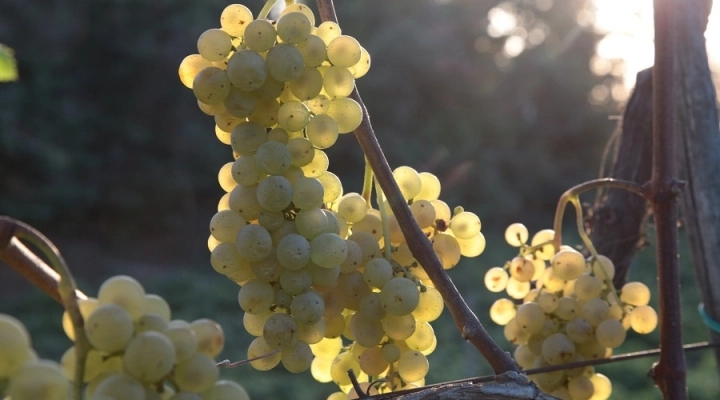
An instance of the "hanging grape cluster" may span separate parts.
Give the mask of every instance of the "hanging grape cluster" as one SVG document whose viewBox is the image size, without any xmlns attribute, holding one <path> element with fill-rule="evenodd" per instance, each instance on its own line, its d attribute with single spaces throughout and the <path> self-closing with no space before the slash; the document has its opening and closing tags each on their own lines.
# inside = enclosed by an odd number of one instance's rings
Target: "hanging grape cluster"
<svg viewBox="0 0 720 400">
<path fill-rule="evenodd" d="M 656 327 L 659 320 L 655 311 L 649 304 L 651 290 L 642 282 L 629 282 L 617 293 L 612 282 L 616 269 L 610 259 L 602 255 L 586 258 L 578 251 L 568 246 L 561 246 L 557 254 L 552 243 L 554 230 L 541 230 L 535 234 L 528 245 L 529 233 L 524 225 L 517 223 L 509 226 L 505 233 L 505 240 L 512 246 L 520 248 L 519 255 L 500 267 L 493 267 L 487 271 L 483 282 L 490 292 L 506 292 L 509 297 L 496 300 L 490 309 L 490 317 L 496 324 L 504 326 L 504 337 L 515 346 L 514 357 L 520 368 L 528 369 L 608 357 L 624 342 L 629 328 L 640 334 L 651 333 Z M 610 397 L 613 388 L 607 377 L 594 371 L 592 366 L 538 374 L 529 377 L 544 391 L 562 400 L 604 400 Z"/>
<path fill-rule="evenodd" d="M 370 57 L 354 38 L 342 34 L 339 25 L 327 21 L 316 27 L 313 12 L 303 4 L 288 5 L 276 22 L 255 18 L 245 6 L 234 4 L 222 11 L 219 29 L 209 29 L 198 38 L 198 54 L 187 56 L 179 68 L 180 79 L 194 92 L 201 110 L 215 117 L 217 138 L 232 147 L 235 160 L 220 168 L 219 181 L 225 192 L 210 223 L 209 247 L 213 269 L 241 285 L 238 297 L 246 330 L 255 337 L 249 347 L 248 358 L 262 357 L 250 362 L 258 370 L 268 370 L 281 363 L 290 372 L 310 370 L 318 381 L 336 383 L 343 390 L 331 398 L 341 398 L 352 390 L 348 370 L 353 369 L 364 388 L 383 392 L 422 384 L 429 367 L 426 356 L 437 346 L 431 322 L 440 316 L 444 302 L 420 264 L 413 258 L 399 225 L 378 188 L 376 209 L 368 193 L 345 193 L 340 178 L 328 171 L 329 161 L 324 151 L 335 143 L 339 135 L 353 131 L 362 122 L 362 107 L 349 97 L 356 80 L 369 70 Z M 393 174 L 416 220 L 430 240 L 445 269 L 454 267 L 463 255 L 474 258 L 486 247 L 478 216 L 461 208 L 453 209 L 439 199 L 440 181 L 431 173 L 420 173 L 409 167 L 398 167 Z"/>
</svg>

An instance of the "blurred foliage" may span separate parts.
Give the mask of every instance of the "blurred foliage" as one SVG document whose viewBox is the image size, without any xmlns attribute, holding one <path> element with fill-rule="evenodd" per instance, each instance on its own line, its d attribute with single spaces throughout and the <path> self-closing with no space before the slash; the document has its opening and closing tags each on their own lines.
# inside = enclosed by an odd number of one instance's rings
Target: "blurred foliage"
<svg viewBox="0 0 720 400">
<path fill-rule="evenodd" d="M 0 43 L 0 82 L 6 82 L 13 81 L 17 80 L 17 67 L 15 59 L 13 50 L 10 48 Z"/>
</svg>

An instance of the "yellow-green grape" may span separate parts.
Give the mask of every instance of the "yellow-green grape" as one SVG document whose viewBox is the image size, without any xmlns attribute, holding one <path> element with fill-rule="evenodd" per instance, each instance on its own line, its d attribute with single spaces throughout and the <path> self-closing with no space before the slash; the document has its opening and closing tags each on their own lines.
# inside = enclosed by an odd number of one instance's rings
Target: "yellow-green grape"
<svg viewBox="0 0 720 400">
<path fill-rule="evenodd" d="M 554 239 L 555 233 L 552 229 L 546 229 L 537 232 L 533 237 L 530 243 L 532 247 L 543 245 L 535 253 L 536 258 L 546 261 L 552 260 L 555 254 L 555 250 L 552 241 Z"/>
<path fill-rule="evenodd" d="M 368 209 L 367 213 L 363 219 L 353 224 L 352 228 L 353 232 L 365 232 L 370 234 L 378 240 L 382 239 L 382 222 L 381 217 L 378 210 L 372 209 Z"/>
<path fill-rule="evenodd" d="M 359 245 L 355 242 L 351 240 L 346 240 L 347 250 L 347 256 L 344 262 L 340 266 L 342 273 L 349 273 L 355 271 L 363 262 L 363 255 L 362 250 Z"/>
<path fill-rule="evenodd" d="M 222 103 L 223 107 L 223 110 L 232 115 L 239 118 L 247 118 L 254 110 L 257 103 L 257 98 L 250 92 L 238 89 L 233 87 L 228 94 Z"/>
<path fill-rule="evenodd" d="M 250 400 L 250 397 L 246 390 L 239 384 L 235 382 L 227 380 L 221 380 L 216 382 L 212 388 L 202 394 L 203 400 Z"/>
<path fill-rule="evenodd" d="M 168 322 L 161 317 L 157 315 L 151 314 L 144 315 L 135 322 L 135 333 L 137 334 L 143 332 L 151 331 L 160 332 L 164 331 L 167 327 Z"/>
<path fill-rule="evenodd" d="M 324 338 L 326 331 L 325 319 L 320 319 L 319 321 L 313 324 L 298 324 L 298 338 L 299 340 L 308 344 L 314 344 L 320 342 Z"/>
<path fill-rule="evenodd" d="M 266 229 L 258 225 L 246 225 L 239 230 L 236 239 L 236 246 L 241 257 L 250 261 L 261 261 L 270 254 L 272 247 L 272 238 Z"/>
<path fill-rule="evenodd" d="M 317 27 L 316 35 L 321 38 L 324 42 L 326 46 L 333 40 L 341 35 L 341 29 L 337 23 L 330 21 L 325 21 Z"/>
<path fill-rule="evenodd" d="M 598 326 L 602 322 L 609 317 L 610 306 L 604 299 L 598 298 L 594 298 L 587 301 L 582 307 L 582 313 L 584 318 L 594 326 Z"/>
<path fill-rule="evenodd" d="M 418 351 L 410 350 L 402 353 L 398 361 L 397 370 L 401 378 L 407 382 L 413 382 L 424 378 L 428 372 L 429 364 L 426 357 Z"/>
<path fill-rule="evenodd" d="M 244 40 L 247 47 L 251 50 L 261 53 L 266 52 L 272 48 L 276 42 L 277 33 L 275 27 L 268 21 L 263 19 L 259 19 L 251 22 L 247 25 L 244 36 Z"/>
<path fill-rule="evenodd" d="M 431 173 L 427 172 L 420 172 L 419 176 L 421 180 L 421 188 L 417 195 L 414 197 L 414 201 L 423 200 L 432 201 L 437 200 L 441 191 L 441 185 L 439 180 L 436 176 Z"/>
<path fill-rule="evenodd" d="M 513 353 L 513 356 L 517 364 L 523 369 L 530 369 L 533 365 L 537 356 L 531 351 L 528 345 L 523 344 L 516 347 Z"/>
<path fill-rule="evenodd" d="M 300 76 L 304 68 L 304 60 L 302 55 L 298 49 L 291 44 L 278 44 L 270 49 L 266 56 L 266 64 L 269 75 L 278 80 L 284 82 L 292 81 Z"/>
<path fill-rule="evenodd" d="M 338 235 L 333 233 L 322 233 L 311 239 L 311 260 L 320 267 L 329 268 L 341 265 L 347 256 L 347 246 L 344 239 Z"/>
<path fill-rule="evenodd" d="M 198 341 L 198 345 L 197 352 L 204 353 L 214 358 L 221 352 L 224 346 L 224 333 L 221 326 L 213 320 L 204 318 L 193 321 L 189 327 L 195 334 Z"/>
<path fill-rule="evenodd" d="M 515 299 L 524 299 L 528 294 L 530 292 L 531 286 L 529 281 L 524 281 L 526 282 L 519 281 L 512 277 L 510 277 L 507 284 L 506 291 L 509 296 Z"/>
<path fill-rule="evenodd" d="M 430 201 L 426 200 L 414 200 L 410 207 L 411 212 L 416 221 L 421 229 L 424 229 L 430 227 L 435 223 L 436 217 L 436 213 L 433 205 Z"/>
<path fill-rule="evenodd" d="M 371 321 L 379 321 L 388 314 L 382 306 L 380 298 L 380 294 L 377 292 L 371 292 L 371 293 L 364 295 L 359 304 L 359 308 L 356 314 L 365 318 Z"/>
<path fill-rule="evenodd" d="M 255 156 L 255 160 L 262 172 L 271 175 L 282 175 L 291 167 L 291 157 L 290 152 L 287 146 L 281 143 L 273 141 L 267 141 L 258 148 Z M 259 185 L 263 185 L 261 181 Z"/>
<path fill-rule="evenodd" d="M 146 294 L 144 303 L 145 313 L 146 315 L 150 314 L 154 314 L 159 316 L 168 323 L 171 317 L 171 310 L 168 304 L 161 296 L 154 294 Z"/>
<path fill-rule="evenodd" d="M 579 303 L 574 299 L 570 297 L 561 297 L 558 301 L 558 306 L 554 312 L 555 315 L 564 320 L 571 320 L 576 318 L 580 316 L 581 311 Z"/>
<path fill-rule="evenodd" d="M 307 5 L 300 3 L 294 3 L 286 6 L 281 13 L 279 17 L 284 17 L 285 15 L 290 13 L 297 12 L 304 14 L 308 19 L 311 26 L 315 26 L 315 17 L 311 9 Z"/>
<path fill-rule="evenodd" d="M 327 50 L 329 61 L 334 65 L 340 67 L 351 67 L 359 62 L 361 57 L 361 48 L 357 40 L 350 36 L 344 35 L 340 35 L 331 40 L 328 44 Z M 318 36 L 323 37 L 319 29 L 318 30 Z"/>
<path fill-rule="evenodd" d="M 224 102 L 215 104 L 207 104 L 202 102 L 198 100 L 197 103 L 198 107 L 201 111 L 207 115 L 214 116 L 227 112 Z"/>
<path fill-rule="evenodd" d="M 127 311 L 118 305 L 114 304 L 104 304 L 95 309 L 89 316 L 86 321 L 85 328 L 90 343 L 94 348 L 111 353 L 122 350 L 132 337 L 134 328 L 132 319 Z"/>
<path fill-rule="evenodd" d="M 302 102 L 302 100 L 293 94 L 292 89 L 290 83 L 285 83 L 284 86 L 283 91 L 280 95 L 278 99 L 281 103 L 298 102 Z M 300 76 L 299 76 L 293 80 L 300 79 Z"/>
<path fill-rule="evenodd" d="M 257 184 L 264 174 L 256 162 L 255 156 L 241 156 L 233 162 L 231 169 L 231 173 L 234 180 L 240 185 L 249 186 Z"/>
<path fill-rule="evenodd" d="M 281 239 L 277 246 L 277 254 L 278 262 L 284 267 L 289 270 L 298 270 L 304 267 L 310 259 L 311 249 L 309 241 L 304 237 L 298 234 L 289 234 Z"/>
<path fill-rule="evenodd" d="M 381 291 L 381 302 L 384 309 L 390 314 L 400 316 L 410 314 L 417 306 L 419 302 L 419 294 L 418 289 L 415 283 L 409 279 L 401 277 L 396 277 L 386 282 Z"/>
<path fill-rule="evenodd" d="M 248 118 L 249 121 L 257 123 L 266 128 L 273 128 L 277 123 L 277 114 L 281 104 L 276 100 L 262 100 L 264 101 L 259 101 L 254 111 Z"/>
<path fill-rule="evenodd" d="M 358 345 L 369 347 L 377 346 L 382 340 L 385 334 L 380 320 L 372 320 L 366 317 L 359 312 L 352 315 L 348 327 Z"/>
<path fill-rule="evenodd" d="M 353 131 L 361 124 L 363 117 L 363 111 L 359 104 L 353 99 L 345 97 L 341 97 L 331 100 L 329 108 L 326 112 L 326 114 L 332 117 L 338 124 L 339 133 L 342 134 Z"/>
<path fill-rule="evenodd" d="M 385 284 L 391 279 L 393 278 L 393 269 L 391 263 L 382 258 L 377 258 L 367 262 L 364 267 L 363 274 L 365 280 L 370 287 L 382 289 Z"/>
<path fill-rule="evenodd" d="M 364 350 L 357 359 L 360 367 L 363 372 L 370 376 L 377 376 L 383 373 L 388 368 L 389 364 L 383 357 L 383 352 L 381 347 L 372 347 Z"/>
<path fill-rule="evenodd" d="M 635 306 L 643 306 L 648 304 L 651 296 L 649 288 L 641 282 L 627 282 L 622 288 L 620 292 L 620 300 L 624 303 Z"/>
<path fill-rule="evenodd" d="M 137 334 L 128 344 L 123 354 L 124 369 L 126 373 L 144 383 L 150 384 L 162 380 L 171 370 L 175 362 L 175 350 L 172 343 L 166 336 L 161 333 L 149 331 Z"/>
<path fill-rule="evenodd" d="M 400 188 L 402 194 L 405 199 L 408 200 L 415 198 L 420 192 L 422 185 L 422 181 L 418 173 L 413 168 L 405 166 L 397 167 L 393 172 L 393 176 Z"/>
<path fill-rule="evenodd" d="M 293 101 L 282 104 L 278 112 L 278 122 L 281 127 L 289 131 L 299 131 L 303 129 L 307 126 L 310 119 L 310 111 L 304 104 L 298 101 Z"/>
<path fill-rule="evenodd" d="M 426 350 L 432 346 L 435 336 L 434 331 L 431 325 L 427 322 L 419 322 L 416 324 L 416 328 L 412 335 L 405 340 L 405 342 L 409 349 L 413 350 L 422 351 Z"/>
<path fill-rule="evenodd" d="M 197 43 L 198 53 L 204 58 L 210 61 L 220 61 L 227 57 L 232 49 L 232 41 L 230 35 L 226 32 L 219 29 L 209 29 L 201 34 Z"/>
<path fill-rule="evenodd" d="M 489 313 L 492 321 L 501 326 L 508 324 L 512 319 L 516 317 L 516 309 L 514 304 L 510 299 L 502 298 L 495 301 L 490 308 Z"/>
<path fill-rule="evenodd" d="M 303 12 L 289 12 L 281 16 L 276 25 L 277 34 L 284 43 L 296 44 L 301 42 L 309 36 L 313 26 L 309 18 Z"/>
<path fill-rule="evenodd" d="M 122 357 L 109 357 L 94 349 L 90 349 L 86 358 L 83 382 L 87 383 L 105 373 L 112 372 L 122 372 Z M 75 346 L 68 349 L 63 355 L 61 359 L 62 368 L 68 380 L 74 381 L 75 377 L 75 371 L 77 364 Z"/>
<path fill-rule="evenodd" d="M 215 214 L 210 221 L 210 232 L 218 241 L 229 243 L 234 243 L 238 231 L 248 223 L 237 212 L 230 210 L 223 210 Z"/>
<path fill-rule="evenodd" d="M 338 204 L 338 213 L 343 216 L 347 222 L 353 223 L 361 221 L 367 214 L 368 209 L 366 200 L 358 193 L 348 193 L 341 197 Z"/>
<path fill-rule="evenodd" d="M 234 152 L 243 155 L 254 155 L 262 144 L 267 143 L 267 134 L 265 128 L 260 124 L 253 122 L 242 122 L 233 128 L 231 136 L 231 144 Z"/>
<path fill-rule="evenodd" d="M 259 336 L 254 339 L 249 346 L 247 354 L 248 359 L 264 356 L 276 351 L 276 348 L 269 346 L 263 337 Z M 270 370 L 280 363 L 281 359 L 281 355 L 278 351 L 277 353 L 250 362 L 251 366 L 257 370 L 262 371 Z"/>
<path fill-rule="evenodd" d="M 372 292 L 365 282 L 361 273 L 357 271 L 347 274 L 343 274 L 338 278 L 337 289 L 335 289 L 339 292 L 345 307 L 350 310 L 358 310 L 361 301 L 363 297 Z"/>
<path fill-rule="evenodd" d="M 187 360 L 177 363 L 173 373 L 174 381 L 180 390 L 196 393 L 201 393 L 211 388 L 215 383 L 219 375 L 219 369 L 211 357 L 203 353 L 195 353 Z"/>
<path fill-rule="evenodd" d="M 244 313 L 243 318 L 243 325 L 246 331 L 250 334 L 254 336 L 258 337 L 262 336 L 262 330 L 265 323 L 270 316 L 274 314 L 273 312 L 269 310 L 263 313 L 257 314 Z M 286 293 L 282 291 L 278 291 L 276 294 L 281 292 Z"/>
<path fill-rule="evenodd" d="M 199 54 L 192 54 L 185 57 L 180 64 L 178 71 L 179 77 L 181 81 L 187 88 L 192 89 L 195 77 L 200 70 L 212 66 L 212 63 L 204 58 Z"/>
<path fill-rule="evenodd" d="M 515 321 L 519 328 L 531 334 L 540 332 L 543 328 L 546 318 L 545 314 L 541 306 L 536 303 L 531 302 L 520 305 L 517 309 L 515 316 Z"/>
<path fill-rule="evenodd" d="M 462 256 L 469 257 L 475 257 L 481 254 L 484 250 L 486 246 L 486 241 L 484 236 L 481 232 L 477 232 L 479 233 L 473 237 L 469 239 L 462 239 L 456 238 L 457 241 L 460 247 L 460 252 Z"/>
<path fill-rule="evenodd" d="M 229 133 L 239 124 L 244 120 L 234 116 L 225 110 L 221 113 L 215 116 L 216 130 L 223 131 L 221 132 Z M 224 144 L 231 144 L 229 137 L 231 135 L 222 135 L 223 141 L 221 140 Z M 216 134 L 220 139 L 221 135 Z M 227 137 L 227 140 L 224 139 Z"/>
<path fill-rule="evenodd" d="M 176 362 L 181 362 L 189 359 L 198 349 L 198 340 L 197 336 L 189 326 L 183 326 L 171 325 L 163 332 L 173 345 Z"/>
<path fill-rule="evenodd" d="M 651 307 L 647 305 L 642 305 L 634 308 L 629 314 L 630 324 L 631 328 L 636 332 L 642 334 L 646 334 L 654 331 L 658 323 L 658 316 L 655 310 Z"/>
<path fill-rule="evenodd" d="M 568 392 L 572 399 L 583 400 L 587 400 L 591 398 L 594 392 L 594 387 L 592 381 L 586 376 L 581 375 L 571 379 L 567 382 Z"/>
<path fill-rule="evenodd" d="M 331 357 L 315 357 L 312 362 L 310 367 L 313 378 L 317 381 L 321 383 L 327 383 L 332 382 L 332 376 L 330 371 L 332 363 L 334 359 L 335 355 Z M 347 396 L 342 392 L 338 392 L 345 396 Z"/>
<path fill-rule="evenodd" d="M 33 358 L 30 353 L 32 353 L 30 336 L 22 323 L 15 318 L 9 315 L 0 313 L 0 379 L 11 376 L 13 372 L 26 362 Z"/>
<path fill-rule="evenodd" d="M 558 296 L 550 292 L 542 291 L 535 300 L 543 309 L 544 312 L 549 314 L 553 312 L 557 309 L 558 305 Z"/>
<path fill-rule="evenodd" d="M 606 319 L 597 326 L 595 333 L 596 340 L 603 346 L 609 348 L 615 348 L 621 345 L 625 341 L 626 335 L 626 331 L 623 326 L 622 323 L 614 319 Z"/>
<path fill-rule="evenodd" d="M 444 308 L 444 302 L 441 295 L 438 290 L 431 286 L 426 286 L 426 290 L 419 293 L 419 301 L 417 307 L 411 312 L 418 322 L 431 322 L 437 319 L 441 314 Z"/>
<path fill-rule="evenodd" d="M 449 207 L 444 201 L 435 199 L 437 200 L 431 200 L 436 212 L 436 218 L 444 221 L 449 222 L 452 216 L 451 211 Z"/>
<path fill-rule="evenodd" d="M 592 324 L 583 318 L 576 318 L 571 320 L 566 324 L 565 328 L 565 332 L 569 339 L 576 343 L 581 344 L 589 342 L 594 339 L 594 328 Z"/>
<path fill-rule="evenodd" d="M 600 297 L 603 289 L 603 285 L 601 280 L 595 276 L 587 274 L 584 274 L 578 278 L 575 282 L 574 289 L 574 293 L 580 301 L 587 301 L 591 299 Z"/>
<path fill-rule="evenodd" d="M 315 151 L 310 141 L 305 138 L 294 138 L 289 140 L 287 146 L 290 153 L 292 166 L 303 167 L 311 163 L 315 154 Z"/>
<path fill-rule="evenodd" d="M 553 268 L 548 268 L 544 270 L 543 275 L 541 279 L 543 287 L 547 290 L 551 292 L 558 292 L 563 291 L 566 285 L 566 281 L 556 276 Z"/>
<path fill-rule="evenodd" d="M 257 89 L 253 90 L 251 93 L 259 102 L 263 102 L 274 101 L 283 91 L 285 86 L 284 82 L 279 81 L 270 76 L 268 76 L 264 83 Z"/>
<path fill-rule="evenodd" d="M 516 257 L 511 260 L 509 271 L 512 277 L 518 281 L 523 282 L 530 281 L 533 276 L 535 272 L 535 268 L 533 262 L 523 257 Z"/>
<path fill-rule="evenodd" d="M 281 353 L 281 361 L 286 370 L 293 373 L 299 373 L 309 369 L 313 359 L 312 352 L 308 344 L 302 341 L 297 341 L 289 347 L 282 348 Z"/>
<path fill-rule="evenodd" d="M 325 71 L 323 77 L 323 87 L 328 95 L 332 98 L 339 97 L 345 97 L 349 96 L 353 89 L 355 84 L 355 79 L 352 74 L 347 68 L 336 66 L 330 66 Z"/>
<path fill-rule="evenodd" d="M 314 324 L 321 320 L 324 312 L 324 302 L 322 297 L 314 291 L 308 291 L 294 297 L 290 305 L 290 310 L 293 317 L 298 324 Z"/>
<path fill-rule="evenodd" d="M 401 351 L 397 345 L 392 343 L 388 343 L 382 346 L 382 355 L 385 360 L 389 363 L 395 362 L 399 359 L 401 355 Z"/>
<path fill-rule="evenodd" d="M 443 233 L 438 233 L 433 237 L 432 242 L 433 249 L 442 263 L 444 269 L 451 269 L 460 261 L 461 255 L 460 246 L 457 240 L 453 236 Z"/>
<path fill-rule="evenodd" d="M 315 68 L 321 65 L 327 57 L 327 47 L 320 37 L 311 34 L 305 39 L 297 44 L 296 47 L 301 53 L 303 57 L 305 65 L 317 71 Z M 321 88 L 322 86 L 322 74 L 321 76 Z"/>
<path fill-rule="evenodd" d="M 268 132 L 267 140 L 276 142 L 284 144 L 287 144 L 290 138 L 290 136 L 287 131 L 281 128 L 274 128 Z"/>
<path fill-rule="evenodd" d="M 319 208 L 311 208 L 302 210 L 296 214 L 295 225 L 299 233 L 306 238 L 310 240 L 314 239 L 315 237 L 324 232 L 327 228 L 328 223 L 326 214 Z"/>
<path fill-rule="evenodd" d="M 612 385 L 610 380 L 606 376 L 602 374 L 596 373 L 591 376 L 590 379 L 593 385 L 594 391 L 592 397 L 588 400 L 605 400 L 609 399 L 612 392 Z"/>
<path fill-rule="evenodd" d="M 343 347 L 341 338 L 338 337 L 334 338 L 325 338 L 316 344 L 311 344 L 311 349 L 314 355 L 318 358 L 328 358 L 332 359 L 339 355 Z"/>
<path fill-rule="evenodd" d="M 262 314 L 267 312 L 273 303 L 275 295 L 275 291 L 271 285 L 258 279 L 252 279 L 242 286 L 238 294 L 238 301 L 242 310 L 250 314 Z"/>
<path fill-rule="evenodd" d="M 223 165 L 219 171 L 218 176 L 218 181 L 221 187 L 225 192 L 229 192 L 237 186 L 237 182 L 233 179 L 231 170 L 234 163 L 230 162 Z"/>
<path fill-rule="evenodd" d="M 324 95 L 320 94 L 315 98 L 311 100 L 306 102 L 306 105 L 310 108 L 311 112 L 317 115 L 326 114 L 332 104 L 331 100 Z"/>
<path fill-rule="evenodd" d="M 247 221 L 251 221 L 257 219 L 263 209 L 260 205 L 257 198 L 257 185 L 247 186 L 239 185 L 230 193 L 229 204 L 230 209 L 238 213 Z"/>
<path fill-rule="evenodd" d="M 369 54 L 366 49 L 361 46 L 361 56 L 359 61 L 353 66 L 348 68 L 352 74 L 355 79 L 361 78 L 363 76 L 369 71 L 371 64 L 371 59 Z"/>
<path fill-rule="evenodd" d="M 282 348 L 292 346 L 298 339 L 297 334 L 298 328 L 297 323 L 294 318 L 287 314 L 274 314 L 268 318 L 263 328 L 263 337 L 268 345 L 273 348 Z"/>
<path fill-rule="evenodd" d="M 491 292 L 500 292 L 506 289 L 509 278 L 508 274 L 503 268 L 499 267 L 493 267 L 488 270 L 485 275 L 484 279 L 484 283 L 487 289 Z"/>
<path fill-rule="evenodd" d="M 575 356 L 575 345 L 567 336 L 561 333 L 554 333 L 545 339 L 542 345 L 542 357 L 551 365 L 560 365 L 568 362 Z"/>
<path fill-rule="evenodd" d="M 95 400 L 116 399 L 144 399 L 146 394 L 145 389 L 141 383 L 127 374 L 121 373 L 116 373 L 103 376 L 102 375 L 88 385 L 88 392 L 93 394 L 91 399 Z M 92 390 L 90 389 L 97 380 L 97 386 Z"/>
<path fill-rule="evenodd" d="M 305 67 L 299 77 L 290 82 L 289 85 L 290 92 L 298 99 L 302 101 L 312 100 L 320 94 L 323 84 L 323 78 L 321 73 L 315 68 Z"/>
<path fill-rule="evenodd" d="M 197 99 L 202 102 L 208 104 L 215 104 L 222 103 L 229 93 L 231 88 L 231 84 L 225 71 L 213 66 L 201 69 L 196 75 L 193 81 L 193 92 Z"/>
<path fill-rule="evenodd" d="M 119 275 L 107 279 L 101 286 L 98 293 L 98 301 L 100 305 L 111 304 L 115 304 L 126 310 L 133 320 L 139 319 L 145 312 L 145 290 L 138 281 L 131 277 L 123 275 Z"/>
<path fill-rule="evenodd" d="M 349 352 L 344 352 L 335 357 L 331 365 L 331 377 L 334 382 L 339 385 L 347 385 L 351 383 L 348 372 L 351 368 L 356 375 L 361 374 L 361 369 L 355 357 Z"/>
<path fill-rule="evenodd" d="M 453 216 L 450 222 L 449 226 L 455 236 L 462 239 L 469 239 L 475 236 L 480 232 L 481 224 L 480 220 L 476 214 L 464 211 Z"/>
<path fill-rule="evenodd" d="M 586 264 L 584 256 L 580 253 L 574 250 L 561 250 L 553 258 L 551 264 L 554 271 L 554 275 L 564 280 L 571 280 L 578 279 L 585 271 Z"/>
<path fill-rule="evenodd" d="M 366 262 L 373 258 L 380 257 L 380 248 L 378 243 L 372 235 L 364 232 L 358 232 L 352 234 L 348 239 L 355 241 L 360 247 L 363 253 L 363 260 Z"/>
<path fill-rule="evenodd" d="M 597 259 L 592 260 L 591 262 L 593 274 L 602 280 L 606 282 L 611 282 L 615 275 L 615 267 L 613 262 L 607 257 L 602 255 L 598 255 Z"/>
<path fill-rule="evenodd" d="M 86 321 L 89 316 L 99 305 L 99 301 L 95 298 L 88 298 L 86 299 L 78 299 L 78 304 L 82 318 Z M 75 333 L 69 313 L 65 311 L 62 317 L 62 323 L 63 329 L 68 338 L 73 341 L 75 340 Z M 3 324 L 7 322 L 6 318 L 16 321 L 13 317 L 4 314 L 0 314 L 0 331 L 3 331 Z M 0 343 L 9 343 L 8 349 L 17 349 L 18 347 L 11 341 L 4 341 L 0 339 Z M 28 339 L 28 349 L 29 347 L 29 335 L 26 334 Z M 0 359 L 4 359 L 1 356 Z M 24 327 L 22 327 L 23 331 Z"/>
<path fill-rule="evenodd" d="M 316 116 L 309 121 L 306 128 L 307 137 L 314 146 L 321 149 L 329 148 L 336 142 L 339 134 L 338 131 L 338 124 L 333 118 L 325 114 L 321 114 Z"/>
<path fill-rule="evenodd" d="M 239 4 L 230 4 L 221 12 L 220 22 L 222 30 L 235 37 L 242 37 L 246 28 L 251 21 L 253 21 L 253 14 L 246 6 Z"/>
</svg>

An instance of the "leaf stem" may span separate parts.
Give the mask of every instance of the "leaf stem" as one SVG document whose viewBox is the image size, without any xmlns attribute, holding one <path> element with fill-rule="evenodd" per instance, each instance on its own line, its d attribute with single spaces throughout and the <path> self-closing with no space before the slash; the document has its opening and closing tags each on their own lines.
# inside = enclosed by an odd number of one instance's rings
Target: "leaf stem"
<svg viewBox="0 0 720 400">
<path fill-rule="evenodd" d="M 265 4 L 257 16 L 256 19 L 267 19 L 267 17 L 270 12 L 274 6 L 276 4 L 277 0 L 267 0 Z"/>
</svg>

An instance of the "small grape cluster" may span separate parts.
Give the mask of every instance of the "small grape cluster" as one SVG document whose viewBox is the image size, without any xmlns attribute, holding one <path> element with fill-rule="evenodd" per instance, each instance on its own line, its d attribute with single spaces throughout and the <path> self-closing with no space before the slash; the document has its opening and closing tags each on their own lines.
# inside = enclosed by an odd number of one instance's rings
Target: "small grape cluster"
<svg viewBox="0 0 720 400">
<path fill-rule="evenodd" d="M 108 279 L 100 287 L 97 298 L 80 299 L 78 305 L 85 322 L 84 328 L 91 348 L 87 355 L 84 374 L 85 398 L 93 400 L 119 399 L 138 400 L 249 400 L 249 396 L 242 386 L 234 382 L 218 379 L 219 369 L 214 359 L 224 347 L 224 336 L 221 326 L 209 319 L 201 319 L 191 322 L 180 320 L 171 320 L 171 308 L 161 296 L 146 293 L 141 284 L 131 277 L 120 275 Z M 61 360 L 64 381 L 73 380 L 76 366 L 75 345 L 64 353 Z M 75 330 L 66 311 L 62 319 L 63 330 L 71 340 L 75 340 Z M 33 400 L 50 400 L 50 398 L 32 397 Z"/>
<path fill-rule="evenodd" d="M 489 310 L 492 321 L 504 327 L 504 337 L 515 346 L 514 357 L 520 368 L 528 369 L 608 357 L 625 341 L 627 332 L 631 327 L 636 333 L 647 334 L 657 327 L 658 318 L 654 309 L 649 305 L 650 289 L 641 282 L 629 282 L 617 293 L 613 285 L 615 267 L 610 259 L 602 255 L 586 258 L 578 251 L 568 246 L 561 246 L 556 253 L 552 243 L 555 233 L 551 230 L 542 230 L 536 233 L 528 246 L 529 232 L 524 225 L 516 223 L 509 226 L 505 233 L 505 240 L 512 246 L 520 248 L 519 255 L 501 267 L 494 267 L 488 270 L 484 278 L 485 286 L 492 292 L 505 291 L 510 298 L 497 299 Z M 544 391 L 562 400 L 606 400 L 612 392 L 611 382 L 603 375 L 595 372 L 592 366 L 538 374 L 529 377 Z"/>
</svg>

